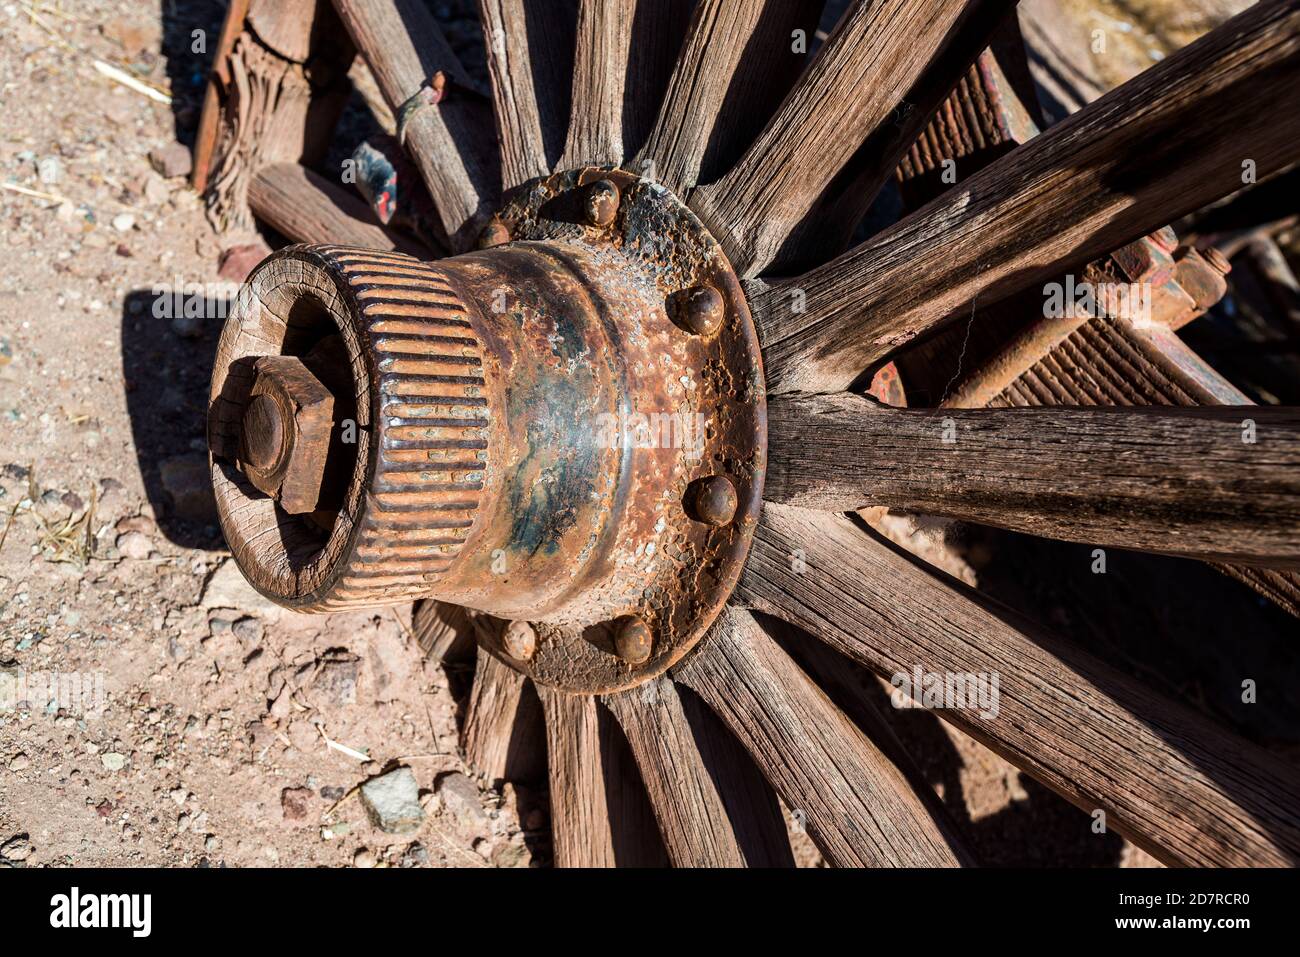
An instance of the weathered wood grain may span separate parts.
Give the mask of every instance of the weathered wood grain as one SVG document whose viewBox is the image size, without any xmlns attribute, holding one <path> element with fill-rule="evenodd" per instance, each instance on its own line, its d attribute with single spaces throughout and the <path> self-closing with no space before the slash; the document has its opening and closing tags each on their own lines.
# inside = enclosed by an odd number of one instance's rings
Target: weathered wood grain
<svg viewBox="0 0 1300 957">
<path fill-rule="evenodd" d="M 625 692 L 606 696 L 602 699 L 621 725 L 642 775 L 671 862 L 677 867 L 743 867 L 746 863 L 716 784 L 705 766 L 673 682 L 666 678 L 651 680 Z"/>
<path fill-rule="evenodd" d="M 653 178 L 682 196 L 699 182 L 708 182 L 725 173 L 756 138 L 807 62 L 807 54 L 794 52 L 793 31 L 801 28 L 811 38 L 823 0 L 698 0 L 650 137 L 630 168 Z"/>
<path fill-rule="evenodd" d="M 644 146 L 656 121 L 671 76 L 679 56 L 691 17 L 695 0 L 637 0 L 629 28 L 627 70 L 621 119 L 622 147 L 621 154 L 624 159 L 636 156 Z"/>
<path fill-rule="evenodd" d="M 1062 540 L 1263 565 L 1300 567 L 1300 409 L 1277 407 L 1047 407 L 1004 409 L 898 409 L 849 393 L 773 397 L 768 406 L 770 451 L 765 496 L 768 501 L 843 512 L 875 504 L 956 518 Z"/>
<path fill-rule="evenodd" d="M 698 187 L 688 202 L 723 245 L 732 264 L 742 276 L 755 276 L 776 256 L 784 240 L 812 208 L 824 188 L 872 132 L 884 124 L 954 28 L 967 0 L 858 0 L 843 15 L 833 32 L 758 138 L 729 172 L 715 183 Z"/>
<path fill-rule="evenodd" d="M 336 9 L 370 68 L 390 107 L 396 112 L 440 71 L 448 80 L 445 98 L 438 104 L 411 111 L 404 135 L 428 188 L 455 252 L 473 247 L 482 224 L 491 213 L 501 180 L 493 137 L 493 120 L 488 103 L 479 96 L 427 7 L 419 0 L 334 0 Z"/>
<path fill-rule="evenodd" d="M 963 847 L 966 855 L 975 859 L 957 823 L 918 764 L 919 756 L 910 751 L 899 738 L 894 725 L 883 712 L 878 699 L 888 700 L 885 690 L 873 673 L 800 628 L 777 617 L 759 614 L 761 626 L 809 677 L 814 680 L 835 706 L 861 730 L 900 771 L 936 822 L 951 845 Z M 943 798 L 960 805 L 962 799 L 959 793 L 947 792 Z"/>
<path fill-rule="evenodd" d="M 548 3 L 545 10 L 521 0 L 478 0 L 492 86 L 500 150 L 502 187 L 507 190 L 529 179 L 549 174 L 563 147 L 569 113 L 569 84 L 572 76 L 575 6 L 567 2 Z"/>
<path fill-rule="evenodd" d="M 294 242 L 343 244 L 379 250 L 395 250 L 418 256 L 428 256 L 429 250 L 417 241 L 380 225 L 367 205 L 359 196 L 296 163 L 278 163 L 262 167 L 252 179 L 248 192 L 248 203 L 254 215 Z"/>
<path fill-rule="evenodd" d="M 1106 826 L 1120 832 L 1166 863 L 1200 866 L 1286 865 L 1300 862 L 1300 772 L 1188 708 L 1154 694 L 1138 682 L 996 602 L 899 554 L 845 518 L 786 506 L 767 505 L 735 600 L 796 624 L 888 680 L 917 669 L 942 676 L 979 674 L 999 678 L 996 714 L 950 707 L 936 712 L 1084 810 L 1104 810 Z"/>
<path fill-rule="evenodd" d="M 761 317 L 768 384 L 771 391 L 837 391 L 903 344 L 978 302 L 991 302 L 1092 259 L 1240 187 L 1244 163 L 1249 160 L 1260 178 L 1294 160 L 1300 119 L 1300 0 L 1280 0 L 1254 7 L 1021 146 L 922 209 L 825 266 L 771 287 L 750 305 Z"/>
<path fill-rule="evenodd" d="M 795 863 L 785 816 L 774 791 L 748 752 L 706 704 L 686 685 L 674 685 L 696 746 L 706 769 L 715 783 L 747 867 L 794 867 Z"/>
<path fill-rule="evenodd" d="M 611 715 L 592 696 L 567 694 L 539 685 L 546 723 L 553 844 L 556 867 L 666 866 L 668 860 L 640 776 L 626 742 Z"/>
<path fill-rule="evenodd" d="M 977 110 L 977 97 L 970 94 L 987 84 L 1005 82 L 998 59 L 987 46 L 996 35 L 1008 34 L 1000 48 L 1022 43 L 1016 26 L 1015 0 L 968 0 L 961 18 L 898 105 L 892 117 L 868 136 L 823 191 L 815 204 L 788 235 L 767 270 L 778 275 L 791 275 L 840 255 L 848 248 L 855 229 L 867 214 L 884 184 L 906 165 L 906 155 L 928 146 L 927 135 L 935 126 L 956 126 L 982 147 L 995 137 L 1001 118 L 997 110 Z"/>
<path fill-rule="evenodd" d="M 697 692 L 749 750 L 769 781 L 791 808 L 804 814 L 808 833 L 829 862 L 837 866 L 955 866 L 966 856 L 951 846 L 901 773 L 821 692 L 742 609 L 727 609 L 701 644 L 673 670 L 674 678 Z"/>
<path fill-rule="evenodd" d="M 563 169 L 584 165 L 619 165 L 623 155 L 623 106 L 632 23 L 638 0 L 580 0 L 574 61 L 570 117 L 565 150 L 559 165 Z"/>
<path fill-rule="evenodd" d="M 519 718 L 526 678 L 481 647 L 478 651 L 474 679 L 461 732 L 461 744 L 467 763 L 492 784 L 507 779 L 512 745 L 517 747 L 526 735 L 523 729 L 515 730 Z"/>
<path fill-rule="evenodd" d="M 412 615 L 412 629 L 421 650 L 429 660 L 439 663 L 456 664 L 467 663 L 475 659 L 476 651 L 472 627 L 463 607 L 434 599 L 426 599 L 416 603 Z"/>
<path fill-rule="evenodd" d="M 237 39 L 243 30 L 251 0 L 230 0 L 214 54 L 212 74 L 205 89 L 204 101 L 193 149 L 193 168 L 191 182 L 196 193 L 202 195 L 206 192 L 212 158 L 221 124 L 221 101 L 219 79 L 223 85 L 230 80 L 226 66 Z"/>
</svg>

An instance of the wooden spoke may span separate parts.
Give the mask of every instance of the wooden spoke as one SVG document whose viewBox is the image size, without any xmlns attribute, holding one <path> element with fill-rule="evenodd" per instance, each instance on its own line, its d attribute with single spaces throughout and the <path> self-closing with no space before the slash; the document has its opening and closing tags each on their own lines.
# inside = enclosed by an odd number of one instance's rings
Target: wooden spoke
<svg viewBox="0 0 1300 957">
<path fill-rule="evenodd" d="M 801 28 L 810 37 L 824 0 L 699 0 L 650 138 L 631 168 L 651 177 L 683 196 L 699 181 L 709 182 L 729 169 L 759 133 L 805 64 L 806 56 L 793 50 L 792 32 Z"/>
<path fill-rule="evenodd" d="M 837 866 L 953 866 L 967 858 L 943 832 L 895 766 L 847 719 L 762 630 L 750 614 L 738 609 L 727 609 L 704 641 L 674 671 L 674 677 L 695 691 L 744 743 L 772 785 L 791 808 L 804 815 L 809 834 L 828 861 Z"/>
<path fill-rule="evenodd" d="M 493 127 L 488 105 L 478 94 L 426 6 L 419 0 L 335 0 L 335 6 L 355 43 L 366 60 L 395 115 L 405 115 L 404 137 L 425 181 L 455 252 L 473 247 L 480 226 L 490 213 L 500 179 L 491 134 Z M 409 106 L 430 93 L 438 73 L 442 75 L 442 100 L 436 105 Z"/>
<path fill-rule="evenodd" d="M 1204 866 L 1281 865 L 1300 862 L 1300 772 L 1262 749 L 1227 732 L 1197 712 L 1154 694 L 1136 681 L 969 588 L 915 564 L 842 517 L 784 506 L 767 505 L 736 600 L 798 625 L 897 685 L 897 675 L 978 676 L 998 680 L 997 695 L 979 706 L 940 708 L 937 713 L 1088 812 L 1104 811 L 1106 823 L 1166 863 Z"/>
<path fill-rule="evenodd" d="M 491 77 L 498 134 L 503 189 L 509 189 L 529 179 L 547 175 L 558 160 L 564 143 L 569 113 L 569 85 L 572 74 L 574 6 L 567 2 L 549 2 L 544 11 L 521 0 L 478 0 Z"/>
<path fill-rule="evenodd" d="M 627 70 L 622 116 L 622 157 L 629 158 L 634 156 L 642 149 L 655 123 L 690 21 L 695 0 L 638 0 L 630 24 Z"/>
<path fill-rule="evenodd" d="M 1241 186 L 1244 169 L 1262 178 L 1295 158 L 1300 121 L 1300 0 L 1282 0 L 1255 6 L 1008 154 L 906 219 L 830 263 L 750 298 L 764 334 L 769 391 L 837 391 L 898 347 L 976 302 L 990 302 L 1064 272 L 1069 266 L 1093 259 Z"/>
<path fill-rule="evenodd" d="M 800 628 L 776 617 L 763 616 L 761 623 L 764 629 L 808 676 L 812 678 L 837 708 L 859 728 L 903 774 L 928 811 L 948 834 L 961 835 L 958 827 L 917 763 L 869 693 L 869 689 L 878 690 L 878 697 L 887 700 L 886 692 L 872 673 Z"/>
<path fill-rule="evenodd" d="M 416 241 L 378 224 L 370 210 L 360 197 L 298 164 L 282 163 L 262 167 L 250 182 L 248 203 L 255 215 L 282 234 L 296 242 L 341 244 L 381 250 L 395 250 L 419 256 L 427 256 L 429 250 Z"/>
<path fill-rule="evenodd" d="M 542 716 L 535 693 L 529 688 L 527 678 L 480 647 L 478 651 L 474 679 L 461 735 L 461 744 L 468 763 L 489 782 L 526 780 L 541 776 L 544 735 L 542 729 Z"/>
<path fill-rule="evenodd" d="M 431 598 L 416 603 L 412 618 L 412 628 L 420 648 L 430 660 L 440 663 L 458 663 L 472 661 L 475 657 L 475 646 L 472 627 L 463 607 Z"/>
<path fill-rule="evenodd" d="M 560 168 L 571 168 L 583 165 L 617 165 L 622 161 L 623 145 L 622 116 L 632 22 L 638 0 L 580 0 L 578 15 L 572 86 L 571 109 L 566 145 Z"/>
<path fill-rule="evenodd" d="M 603 700 L 620 723 L 640 769 L 671 861 L 676 866 L 740 867 L 747 864 L 715 781 L 695 740 L 678 692 L 670 679 L 656 679 L 623 693 L 606 696 Z"/>
<path fill-rule="evenodd" d="M 885 123 L 918 76 L 943 45 L 966 7 L 966 0 L 859 0 L 844 14 L 824 46 L 757 140 L 721 181 L 697 188 L 689 203 L 720 239 L 735 269 L 746 276 L 754 276 L 775 257 L 786 237 L 812 208 L 822 190 L 872 132 Z"/>
<path fill-rule="evenodd" d="M 538 690 L 545 711 L 554 855 L 558 867 L 664 866 L 668 860 L 627 742 L 610 715 L 592 696 L 569 695 L 540 685 Z"/>
<path fill-rule="evenodd" d="M 929 410 L 891 408 L 854 394 L 781 396 L 768 404 L 770 447 L 765 496 L 769 501 L 837 511 L 880 505 L 954 517 L 1050 538 L 1256 564 L 1300 566 L 1300 409 L 1274 407 L 1170 407 L 974 409 Z"/>
</svg>

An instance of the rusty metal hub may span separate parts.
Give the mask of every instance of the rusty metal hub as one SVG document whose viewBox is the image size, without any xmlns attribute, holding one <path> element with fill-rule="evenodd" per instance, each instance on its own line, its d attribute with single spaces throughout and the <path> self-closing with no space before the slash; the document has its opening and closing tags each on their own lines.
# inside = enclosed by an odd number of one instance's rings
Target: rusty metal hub
<svg viewBox="0 0 1300 957">
<path fill-rule="evenodd" d="M 225 536 L 248 579 L 274 601 L 307 610 L 388 604 L 435 596 L 509 620 L 491 651 L 544 684 L 584 693 L 625 688 L 662 672 L 689 650 L 713 621 L 738 579 L 760 511 L 766 440 L 764 385 L 757 337 L 738 282 L 718 244 L 670 191 L 621 171 L 584 168 L 524 185 L 485 229 L 478 251 L 431 264 L 400 254 L 336 247 L 292 247 L 269 258 L 252 274 L 224 331 L 213 381 L 210 426 L 214 480 Z"/>
</svg>

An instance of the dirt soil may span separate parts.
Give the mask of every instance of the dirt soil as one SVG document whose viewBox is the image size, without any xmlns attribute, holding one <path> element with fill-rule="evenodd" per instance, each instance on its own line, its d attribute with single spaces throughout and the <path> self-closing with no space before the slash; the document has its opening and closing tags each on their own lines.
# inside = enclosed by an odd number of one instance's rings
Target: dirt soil
<svg viewBox="0 0 1300 957">
<path fill-rule="evenodd" d="M 149 153 L 193 138 L 209 54 L 191 52 L 198 29 L 213 49 L 224 6 L 212 0 L 150 4 L 119 0 L 61 3 L 0 0 L 0 244 L 5 268 L 0 273 L 0 866 L 529 866 L 548 862 L 545 796 L 522 788 L 490 789 L 477 782 L 457 751 L 457 696 L 465 678 L 424 661 L 410 631 L 409 609 L 312 617 L 284 612 L 262 599 L 243 581 L 220 540 L 205 475 L 204 414 L 212 353 L 221 317 L 166 317 L 158 307 L 178 285 L 218 303 L 228 291 L 218 271 L 221 249 L 184 177 L 156 172 Z M 1114 835 L 1093 836 L 1089 819 L 932 715 L 910 712 L 899 717 L 900 730 L 987 863 L 1149 864 L 1153 861 Z M 396 764 L 413 770 L 424 818 L 412 833 L 392 834 L 374 825 L 356 789 Z M 169 106 L 97 73 L 95 60 L 110 62 L 175 97 Z M 46 700 L 39 683 L 62 675 L 63 700 Z M 817 864 L 817 853 L 796 833 L 803 863 Z"/>
</svg>

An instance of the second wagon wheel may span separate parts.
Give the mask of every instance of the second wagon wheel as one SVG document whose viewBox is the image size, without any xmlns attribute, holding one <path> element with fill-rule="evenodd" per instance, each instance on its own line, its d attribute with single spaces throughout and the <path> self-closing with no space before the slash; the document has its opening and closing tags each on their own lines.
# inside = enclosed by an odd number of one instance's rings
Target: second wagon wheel
<svg viewBox="0 0 1300 957">
<path fill-rule="evenodd" d="M 1300 775 L 1290 766 L 993 601 L 894 551 L 850 516 L 865 505 L 898 506 L 1066 540 L 1281 568 L 1300 568 L 1300 412 L 1282 407 L 897 409 L 866 398 L 856 385 L 907 343 L 983 303 L 1068 271 L 1241 187 L 1244 163 L 1261 178 L 1300 159 L 1300 0 L 1263 1 L 853 249 L 834 249 L 1012 5 L 981 0 L 864 0 L 851 4 L 808 65 L 790 52 L 814 26 L 821 4 L 799 0 L 648 0 L 581 0 L 568 27 L 560 5 L 480 0 L 498 148 L 482 141 L 488 96 L 467 79 L 421 3 L 336 0 L 335 8 L 390 103 L 456 255 L 431 262 L 398 252 L 329 245 L 290 247 L 253 273 L 222 336 L 211 398 L 213 472 L 224 532 L 243 571 L 262 592 L 291 607 L 323 609 L 422 599 L 444 638 L 472 628 L 480 650 L 465 733 L 472 760 L 499 770 L 520 745 L 535 687 L 543 708 L 557 864 L 769 865 L 792 861 L 775 796 L 795 812 L 832 865 L 953 865 L 973 862 L 899 744 L 852 694 L 854 672 L 998 675 L 999 707 L 938 714 L 1168 864 L 1294 864 L 1300 857 Z"/>
</svg>

